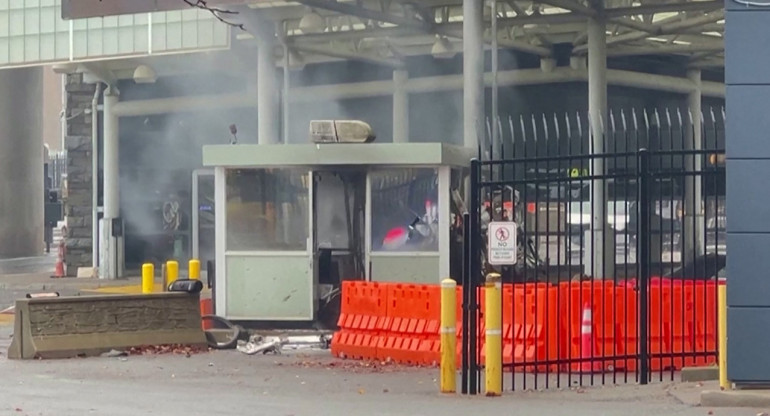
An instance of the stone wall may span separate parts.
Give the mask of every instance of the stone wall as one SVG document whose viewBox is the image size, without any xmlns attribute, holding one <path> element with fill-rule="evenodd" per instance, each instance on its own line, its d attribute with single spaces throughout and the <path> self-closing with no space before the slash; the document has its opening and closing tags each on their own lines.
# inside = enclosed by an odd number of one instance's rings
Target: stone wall
<svg viewBox="0 0 770 416">
<path fill-rule="evenodd" d="M 65 215 L 67 219 L 68 231 L 66 235 L 66 254 L 67 276 L 75 276 L 79 267 L 91 267 L 92 239 L 92 146 L 92 114 L 85 109 L 90 109 L 95 91 L 95 84 L 83 84 L 82 79 L 82 74 L 72 74 L 67 77 L 66 91 L 67 95 L 67 106 L 66 110 L 67 124 L 65 143 L 67 150 L 67 191 L 63 198 Z"/>
<path fill-rule="evenodd" d="M 149 296 L 139 295 L 125 295 L 85 296 L 59 299 L 59 301 L 48 300 L 44 302 L 29 302 L 28 318 L 32 337 L 40 337 L 70 335 L 79 335 L 124 332 L 192 330 L 201 330 L 201 322 L 199 296 L 176 293 L 171 294 L 157 294 Z"/>
<path fill-rule="evenodd" d="M 200 295 L 176 292 L 145 295 L 106 295 L 27 299 L 18 299 L 15 306 L 14 335 L 7 356 L 12 359 L 55 358 L 70 358 L 82 356 L 95 356 L 112 349 L 120 350 L 147 345 L 161 345 L 176 344 L 205 347 L 206 337 L 202 329 L 200 303 Z"/>
</svg>

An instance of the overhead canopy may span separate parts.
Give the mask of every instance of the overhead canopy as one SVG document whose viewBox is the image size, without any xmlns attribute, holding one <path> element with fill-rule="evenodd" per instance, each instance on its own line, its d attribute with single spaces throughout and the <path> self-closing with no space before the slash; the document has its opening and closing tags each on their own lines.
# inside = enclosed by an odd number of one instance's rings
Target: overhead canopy
<svg viewBox="0 0 770 416">
<path fill-rule="evenodd" d="M 98 0 L 64 0 L 70 12 L 90 16 L 100 13 L 118 14 L 138 11 L 145 12 L 148 7 L 163 8 L 208 7 L 224 22 L 234 27 L 236 38 L 247 42 L 275 28 L 277 39 L 285 41 L 290 53 L 288 61 L 291 66 L 334 60 L 360 60 L 399 68 L 407 56 L 432 54 L 438 57 L 450 57 L 462 51 L 462 0 L 307 0 L 285 1 L 247 0 L 165 0 L 113 0 L 108 7 Z M 607 56 L 677 55 L 686 58 L 690 67 L 721 68 L 724 64 L 724 1 L 718 0 L 605 0 L 603 12 L 607 20 Z M 501 47 L 545 57 L 552 56 L 554 44 L 573 44 L 573 55 L 579 56 L 587 54 L 586 20 L 598 13 L 592 4 L 595 0 L 547 0 L 537 1 L 497 0 L 498 42 Z M 280 44 L 276 49 L 276 57 L 283 55 L 284 48 Z M 492 36 L 488 27 L 483 35 L 488 43 Z M 485 9 L 485 21 L 489 21 L 491 8 Z"/>
<path fill-rule="evenodd" d="M 467 167 L 475 155 L 472 150 L 442 143 L 404 143 L 400 144 L 382 143 L 360 144 L 339 144 L 236 145 L 209 145 L 203 147 L 203 164 L 208 167 L 251 168 L 339 166 L 371 165 L 378 166 L 440 166 Z"/>
</svg>

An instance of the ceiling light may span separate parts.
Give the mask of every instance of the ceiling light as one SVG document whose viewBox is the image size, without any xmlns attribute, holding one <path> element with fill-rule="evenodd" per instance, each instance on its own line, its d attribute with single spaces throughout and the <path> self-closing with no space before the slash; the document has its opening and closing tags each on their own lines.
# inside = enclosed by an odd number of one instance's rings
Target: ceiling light
<svg viewBox="0 0 770 416">
<path fill-rule="evenodd" d="M 134 81 L 138 84 L 153 83 L 157 81 L 157 75 L 155 71 L 150 67 L 146 65 L 142 64 L 137 67 L 134 72 L 133 77 Z"/>
<path fill-rule="evenodd" d="M 441 59 L 451 59 L 458 53 L 454 51 L 451 44 L 444 38 L 439 36 L 436 41 L 433 45 L 431 50 L 431 54 L 434 58 Z"/>
<path fill-rule="evenodd" d="M 315 11 L 311 11 L 302 17 L 299 23 L 299 28 L 303 33 L 314 34 L 320 33 L 324 31 L 326 26 L 325 19 Z"/>
</svg>

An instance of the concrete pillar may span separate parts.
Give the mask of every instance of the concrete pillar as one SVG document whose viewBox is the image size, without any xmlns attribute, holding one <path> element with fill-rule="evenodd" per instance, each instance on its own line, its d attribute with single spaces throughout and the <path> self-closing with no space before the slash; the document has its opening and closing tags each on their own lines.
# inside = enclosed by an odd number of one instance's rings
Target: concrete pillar
<svg viewBox="0 0 770 416">
<path fill-rule="evenodd" d="M 477 0 L 463 0 L 463 107 L 464 143 L 466 147 L 476 148 L 480 140 L 484 137 L 485 125 L 484 97 L 483 20 L 483 14 L 484 2 Z"/>
<path fill-rule="evenodd" d="M 684 203 L 685 225 L 683 240 L 685 244 L 684 249 L 685 256 L 684 261 L 690 261 L 696 255 L 705 253 L 703 204 L 702 193 L 702 178 L 699 174 L 694 176 L 685 178 L 685 199 Z M 685 150 L 702 150 L 702 115 L 701 70 L 692 68 L 688 73 L 688 78 L 696 85 L 696 89 L 688 95 L 688 104 L 692 125 L 685 144 Z M 686 170 L 692 172 L 701 171 L 703 156 L 701 155 L 687 157 L 687 163 Z"/>
<path fill-rule="evenodd" d="M 3 97 L 0 101 L 0 258 L 27 257 L 43 254 L 44 222 L 43 142 L 42 131 L 43 107 L 42 102 L 43 80 L 43 68 L 21 68 L 19 69 L 3 69 L 0 73 L 0 87 Z"/>
<path fill-rule="evenodd" d="M 406 84 L 408 80 L 408 72 L 405 70 L 395 70 L 393 73 L 394 86 L 393 101 L 393 143 L 403 143 L 409 141 L 409 95 L 406 89 Z"/>
<path fill-rule="evenodd" d="M 278 89 L 276 86 L 277 81 L 273 50 L 274 43 L 269 40 L 260 40 L 258 46 L 257 81 L 257 93 L 258 101 L 257 105 L 258 115 L 258 144 L 273 144 L 279 142 L 279 129 L 277 105 L 277 93 Z"/>
<path fill-rule="evenodd" d="M 601 154 L 606 150 L 604 139 L 604 127 L 607 121 L 607 87 L 606 22 L 602 17 L 589 18 L 587 30 L 588 36 L 588 71 L 589 109 L 591 132 L 591 141 L 589 145 L 591 154 Z M 594 278 L 604 278 L 611 275 L 614 271 L 615 257 L 614 241 L 612 231 L 608 224 L 607 211 L 606 184 L 604 180 L 593 180 L 591 186 L 592 216 L 591 238 L 586 240 L 589 247 L 586 247 L 586 266 L 591 265 L 587 269 Z M 590 168 L 593 175 L 601 175 L 605 174 L 604 159 L 595 157 L 591 162 Z"/>
<path fill-rule="evenodd" d="M 113 87 L 109 87 L 104 93 L 104 137 L 103 135 L 104 147 L 103 151 L 104 157 L 104 218 L 119 218 L 120 214 L 119 185 L 119 119 L 112 110 L 119 99 L 118 91 Z"/>
<path fill-rule="evenodd" d="M 104 190 L 104 217 L 101 221 L 101 237 L 100 247 L 103 254 L 99 262 L 101 269 L 99 274 L 101 278 L 111 279 L 121 278 L 123 274 L 124 264 L 122 221 L 120 217 L 119 160 L 119 119 L 113 110 L 119 99 L 119 93 L 114 86 L 110 86 L 104 93 L 103 106 L 104 120 L 103 124 Z"/>
</svg>

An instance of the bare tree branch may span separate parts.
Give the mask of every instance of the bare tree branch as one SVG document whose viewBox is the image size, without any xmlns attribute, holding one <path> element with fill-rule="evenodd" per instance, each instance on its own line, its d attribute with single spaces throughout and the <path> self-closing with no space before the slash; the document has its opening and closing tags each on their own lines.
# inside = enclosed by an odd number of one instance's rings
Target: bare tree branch
<svg viewBox="0 0 770 416">
<path fill-rule="evenodd" d="M 210 6 L 206 0 L 181 0 L 185 3 L 192 7 L 208 11 L 216 18 L 221 22 L 230 26 L 238 28 L 245 31 L 245 28 L 243 24 L 235 23 L 230 21 L 226 19 L 223 15 L 236 15 L 240 12 L 219 8 L 214 6 Z"/>
</svg>

